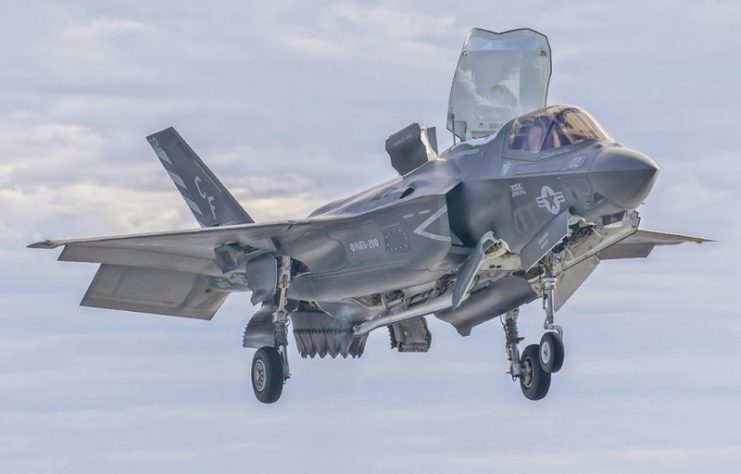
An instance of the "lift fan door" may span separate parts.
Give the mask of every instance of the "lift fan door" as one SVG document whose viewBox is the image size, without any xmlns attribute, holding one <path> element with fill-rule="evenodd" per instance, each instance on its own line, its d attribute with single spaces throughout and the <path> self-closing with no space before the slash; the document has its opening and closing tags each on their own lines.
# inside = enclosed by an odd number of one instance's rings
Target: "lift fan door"
<svg viewBox="0 0 741 474">
<path fill-rule="evenodd" d="M 466 37 L 453 80 L 449 99 L 447 128 L 462 140 L 483 137 L 497 133 L 511 118 L 545 107 L 551 71 L 551 53 L 547 36 L 528 28 L 499 33 L 473 28 Z"/>
</svg>

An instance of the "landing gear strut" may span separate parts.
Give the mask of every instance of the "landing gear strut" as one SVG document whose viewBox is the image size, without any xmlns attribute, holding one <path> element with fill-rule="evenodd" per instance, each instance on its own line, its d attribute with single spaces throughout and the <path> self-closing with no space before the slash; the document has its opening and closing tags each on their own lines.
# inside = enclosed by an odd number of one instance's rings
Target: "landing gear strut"
<svg viewBox="0 0 741 474">
<path fill-rule="evenodd" d="M 541 339 L 540 344 L 530 344 L 520 353 L 518 345 L 523 339 L 519 336 L 517 324 L 520 309 L 513 309 L 504 314 L 501 318 L 506 337 L 506 350 L 509 362 L 509 368 L 507 372 L 515 380 L 519 380 L 522 391 L 525 397 L 531 400 L 539 400 L 545 397 L 549 390 L 551 382 L 551 374 L 558 372 L 563 364 L 565 351 L 563 341 L 563 332 L 561 327 L 555 323 L 554 318 L 555 309 L 554 304 L 555 291 L 557 279 L 553 270 L 554 259 L 549 259 L 543 268 L 543 273 L 540 279 L 540 287 L 543 297 L 543 308 L 545 312 L 544 328 L 546 332 Z"/>
<path fill-rule="evenodd" d="M 539 346 L 534 344 L 527 346 L 520 356 L 518 345 L 523 339 L 518 335 L 517 321 L 519 314 L 519 308 L 509 311 L 502 316 L 502 322 L 506 337 L 506 347 L 509 363 L 509 369 L 507 373 L 511 375 L 513 380 L 519 380 L 523 395 L 530 400 L 539 400 L 546 396 L 550 387 L 551 377 L 550 372 L 546 372 L 541 365 L 539 355 Z"/>
<path fill-rule="evenodd" d="M 549 373 L 555 373 L 559 371 L 563 364 L 565 353 L 563 341 L 563 331 L 560 325 L 555 324 L 554 317 L 555 312 L 554 303 L 556 285 L 557 279 L 553 269 L 553 261 L 545 266 L 541 281 L 543 297 L 543 308 L 545 312 L 544 328 L 546 332 L 542 337 L 539 348 L 539 360 L 543 370 Z"/>
<path fill-rule="evenodd" d="M 522 368 L 520 362 L 520 355 L 518 345 L 524 338 L 520 337 L 518 333 L 517 321 L 519 314 L 519 308 L 506 312 L 501 318 L 506 337 L 506 351 L 508 356 L 509 366 L 507 373 L 511 375 L 512 379 L 515 380 L 522 374 Z"/>
<path fill-rule="evenodd" d="M 275 327 L 275 336 L 276 344 L 281 355 L 283 368 L 284 381 L 291 377 L 287 350 L 288 342 L 288 335 L 289 313 L 286 308 L 287 306 L 287 291 L 291 283 L 291 261 L 290 257 L 281 257 L 279 263 L 278 281 L 277 285 L 278 293 L 278 303 L 273 316 L 273 320 Z"/>
<path fill-rule="evenodd" d="M 277 289 L 277 303 L 272 314 L 274 333 L 274 346 L 264 346 L 255 353 L 252 364 L 251 377 L 254 392 L 258 400 L 264 403 L 273 403 L 280 398 L 285 381 L 291 377 L 287 351 L 288 341 L 288 335 L 289 313 L 287 309 L 287 291 L 291 281 L 291 258 L 282 256 L 279 261 Z"/>
</svg>

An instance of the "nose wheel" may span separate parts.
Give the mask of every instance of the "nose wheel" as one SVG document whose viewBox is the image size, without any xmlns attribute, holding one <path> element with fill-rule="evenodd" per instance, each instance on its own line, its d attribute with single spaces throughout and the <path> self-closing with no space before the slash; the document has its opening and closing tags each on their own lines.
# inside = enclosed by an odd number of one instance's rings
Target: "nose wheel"
<svg viewBox="0 0 741 474">
<path fill-rule="evenodd" d="M 539 354 L 540 350 L 538 345 L 533 344 L 526 347 L 522 354 L 520 363 L 522 371 L 519 377 L 520 386 L 523 394 L 528 400 L 539 400 L 545 397 L 549 390 L 551 382 L 551 373 L 545 371 L 540 362 L 540 358 Z"/>
<path fill-rule="evenodd" d="M 556 282 L 556 278 L 550 267 L 546 267 L 541 280 L 541 286 L 543 297 L 543 307 L 546 314 L 544 325 L 546 331 L 543 335 L 539 344 L 532 344 L 527 346 L 520 355 L 518 345 L 523 339 L 518 335 L 517 321 L 519 314 L 519 309 L 510 310 L 501 317 L 506 337 L 506 350 L 509 362 L 509 373 L 513 380 L 518 380 L 523 394 L 529 400 L 539 400 L 545 397 L 549 390 L 551 382 L 551 375 L 558 372 L 563 366 L 565 352 L 561 327 L 554 323 L 554 297 Z"/>
<path fill-rule="evenodd" d="M 518 361 L 515 357 L 518 353 L 516 344 L 522 339 L 516 336 L 516 327 L 514 331 L 515 338 L 510 336 L 513 332 L 512 327 L 512 320 L 508 321 L 510 328 L 508 337 L 511 341 L 507 351 L 510 356 L 510 373 L 514 379 L 519 380 L 522 393 L 528 400 L 540 400 L 546 396 L 550 387 L 552 374 L 558 372 L 563 364 L 564 352 L 562 340 L 557 334 L 550 332 L 544 334 L 540 344 L 529 344 L 523 351 Z"/>
<path fill-rule="evenodd" d="M 546 332 L 541 339 L 539 347 L 539 362 L 544 371 L 550 374 L 559 372 L 563 364 L 565 352 L 562 339 L 556 332 Z"/>
</svg>

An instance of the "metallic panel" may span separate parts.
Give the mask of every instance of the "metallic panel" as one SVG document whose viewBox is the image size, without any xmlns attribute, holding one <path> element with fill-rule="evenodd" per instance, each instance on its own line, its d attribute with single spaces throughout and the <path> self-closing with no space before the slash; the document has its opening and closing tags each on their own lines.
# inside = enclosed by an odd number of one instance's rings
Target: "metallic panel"
<svg viewBox="0 0 741 474">
<path fill-rule="evenodd" d="M 592 256 L 558 275 L 557 280 L 554 301 L 554 308 L 557 312 L 578 289 L 586 280 L 596 268 L 599 264 L 600 260 L 596 256 Z"/>
<path fill-rule="evenodd" d="M 464 336 L 470 335 L 471 329 L 475 326 L 491 319 L 511 309 L 516 308 L 533 300 L 537 297 L 528 281 L 514 276 L 507 276 L 474 293 L 457 309 L 435 312 L 436 317 L 453 325 L 460 334 Z"/>
<path fill-rule="evenodd" d="M 563 212 L 551 220 L 528 244 L 524 246 L 521 252 L 522 269 L 528 270 L 538 262 L 544 256 L 554 248 L 568 233 L 568 212 Z"/>
</svg>

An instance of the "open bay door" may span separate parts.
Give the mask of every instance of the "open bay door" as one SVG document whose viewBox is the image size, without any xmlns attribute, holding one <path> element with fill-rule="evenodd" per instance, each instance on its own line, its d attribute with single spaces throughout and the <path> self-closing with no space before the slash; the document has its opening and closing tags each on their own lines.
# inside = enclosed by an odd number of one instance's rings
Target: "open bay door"
<svg viewBox="0 0 741 474">
<path fill-rule="evenodd" d="M 447 128 L 462 140 L 484 137 L 496 133 L 512 118 L 545 107 L 551 71 L 551 53 L 547 36 L 530 29 L 521 29 L 498 33 L 473 28 L 466 37 L 453 80 L 449 99 Z"/>
</svg>

